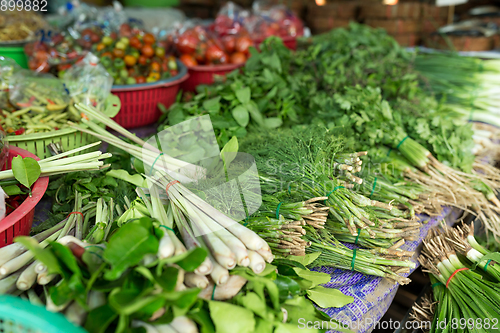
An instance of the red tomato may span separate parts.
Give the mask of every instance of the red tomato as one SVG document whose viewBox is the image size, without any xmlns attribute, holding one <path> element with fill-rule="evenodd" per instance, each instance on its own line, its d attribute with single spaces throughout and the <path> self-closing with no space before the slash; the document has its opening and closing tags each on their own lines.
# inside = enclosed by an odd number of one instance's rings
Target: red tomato
<svg viewBox="0 0 500 333">
<path fill-rule="evenodd" d="M 176 70 L 170 70 L 170 74 L 171 76 L 175 76 L 178 75 L 178 71 Z"/>
<path fill-rule="evenodd" d="M 184 63 L 187 67 L 191 67 L 199 65 L 198 64 L 193 56 L 189 54 L 182 54 L 180 58 L 180 61 Z"/>
<path fill-rule="evenodd" d="M 142 44 L 140 40 L 136 37 L 134 36 L 129 39 L 129 45 L 133 48 L 140 49 L 142 48 Z"/>
<path fill-rule="evenodd" d="M 146 82 L 146 80 L 144 76 L 140 76 L 136 77 L 136 82 L 137 84 L 141 84 Z"/>
<path fill-rule="evenodd" d="M 122 37 L 130 37 L 131 35 L 131 28 L 128 24 L 124 23 L 120 26 L 119 31 L 119 35 Z"/>
<path fill-rule="evenodd" d="M 222 64 L 227 63 L 228 59 L 227 55 L 221 48 L 216 45 L 212 45 L 207 48 L 207 50 L 206 57 L 208 61 L 209 62 L 213 64 Z"/>
<path fill-rule="evenodd" d="M 90 36 L 90 39 L 93 44 L 94 42 L 94 44 L 99 42 L 100 41 L 100 37 L 97 33 L 93 32 Z"/>
<path fill-rule="evenodd" d="M 141 55 L 140 57 L 139 55 L 138 63 L 141 65 L 146 65 L 148 61 L 148 60 L 145 56 Z"/>
<path fill-rule="evenodd" d="M 192 33 L 184 32 L 178 39 L 176 45 L 177 48 L 180 53 L 189 54 L 191 54 L 195 52 L 197 46 L 200 41 L 198 37 Z"/>
<path fill-rule="evenodd" d="M 152 34 L 148 33 L 146 33 L 143 38 L 144 43 L 147 44 L 151 45 L 155 43 L 155 38 Z"/>
<path fill-rule="evenodd" d="M 207 48 L 207 44 L 205 43 L 200 43 L 196 49 L 194 56 L 197 62 L 202 63 L 205 61 Z"/>
<path fill-rule="evenodd" d="M 236 43 L 236 37 L 232 35 L 227 35 L 222 38 L 222 43 L 226 52 L 228 53 L 232 53 L 235 51 Z"/>
<path fill-rule="evenodd" d="M 245 54 L 241 52 L 237 52 L 235 53 L 234 53 L 230 56 L 229 61 L 232 64 L 240 64 L 245 63 L 247 59 L 246 58 Z"/>
<path fill-rule="evenodd" d="M 236 40 L 236 50 L 237 52 L 241 52 L 245 54 L 248 54 L 249 50 L 249 47 L 253 46 L 253 42 L 251 38 L 247 36 L 241 36 L 243 37 L 238 37 Z"/>
<path fill-rule="evenodd" d="M 141 49 L 141 54 L 148 58 L 151 58 L 154 54 L 155 52 L 151 45 L 145 44 Z"/>
<path fill-rule="evenodd" d="M 117 33 L 115 32 L 111 32 L 109 36 L 114 40 L 117 38 Z"/>
</svg>

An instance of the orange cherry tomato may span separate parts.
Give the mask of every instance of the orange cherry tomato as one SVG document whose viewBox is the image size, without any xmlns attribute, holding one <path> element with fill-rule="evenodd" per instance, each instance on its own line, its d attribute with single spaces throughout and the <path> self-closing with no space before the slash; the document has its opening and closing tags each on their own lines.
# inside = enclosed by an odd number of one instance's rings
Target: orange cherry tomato
<svg viewBox="0 0 500 333">
<path fill-rule="evenodd" d="M 182 56 L 181 54 L 180 61 L 183 63 L 187 66 L 190 67 L 197 66 L 198 64 L 195 58 L 191 55 L 187 54 L 183 54 Z"/>
<path fill-rule="evenodd" d="M 229 62 L 233 64 L 240 64 L 245 63 L 247 59 L 244 53 L 240 52 L 236 52 L 232 54 L 229 59 Z"/>
<path fill-rule="evenodd" d="M 148 58 L 151 58 L 154 54 L 155 52 L 151 45 L 145 44 L 141 49 L 141 54 Z"/>
<path fill-rule="evenodd" d="M 136 82 L 137 84 L 141 84 L 146 82 L 146 78 L 143 76 L 140 76 L 136 77 Z"/>
<path fill-rule="evenodd" d="M 139 49 L 143 48 L 142 47 L 142 44 L 138 37 L 134 36 L 129 39 L 129 45 L 134 48 Z"/>
<path fill-rule="evenodd" d="M 145 56 L 141 55 L 140 57 L 139 55 L 138 62 L 141 65 L 146 65 L 148 61 L 148 60 Z"/>
<path fill-rule="evenodd" d="M 125 63 L 128 67 L 132 67 L 133 66 L 137 63 L 137 59 L 134 56 L 130 55 L 126 55 L 124 58 Z"/>
<path fill-rule="evenodd" d="M 157 72 L 161 70 L 161 65 L 157 62 L 152 62 L 151 65 L 151 70 L 153 71 L 157 71 Z"/>
<path fill-rule="evenodd" d="M 125 51 L 121 49 L 116 48 L 114 49 L 113 50 L 113 56 L 117 58 L 123 58 L 125 55 Z"/>
<path fill-rule="evenodd" d="M 106 57 L 106 56 L 110 58 L 112 58 L 112 53 L 110 52 L 105 52 L 101 54 L 101 57 Z"/>
<path fill-rule="evenodd" d="M 106 46 L 105 44 L 101 43 L 99 43 L 96 48 L 97 51 L 99 52 L 103 50 Z"/>
<path fill-rule="evenodd" d="M 148 77 L 149 78 L 152 80 L 155 80 L 156 81 L 160 79 L 160 73 L 158 72 L 151 72 Z"/>
<path fill-rule="evenodd" d="M 144 43 L 150 45 L 151 45 L 155 43 L 155 38 L 152 34 L 148 33 L 146 33 L 143 38 Z"/>
</svg>

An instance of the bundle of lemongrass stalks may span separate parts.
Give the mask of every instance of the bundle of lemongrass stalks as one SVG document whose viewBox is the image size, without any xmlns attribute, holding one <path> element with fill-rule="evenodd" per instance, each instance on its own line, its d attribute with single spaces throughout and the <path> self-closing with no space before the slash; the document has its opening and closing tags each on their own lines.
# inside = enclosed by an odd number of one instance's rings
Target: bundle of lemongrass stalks
<svg viewBox="0 0 500 333">
<path fill-rule="evenodd" d="M 147 176 L 150 198 L 141 195 L 152 216 L 160 221 L 167 231 L 161 241 L 158 256 L 163 259 L 180 253 L 194 247 L 202 247 L 208 250 L 209 255 L 207 259 L 196 271 L 198 275 L 203 276 L 210 275 L 217 285 L 227 282 L 229 278 L 228 270 L 232 269 L 237 265 L 250 268 L 257 273 L 263 271 L 267 262 L 272 262 L 274 257 L 268 244 L 255 233 L 219 211 L 200 198 L 181 183 L 177 177 L 182 173 L 186 178 L 185 168 L 194 171 L 193 175 L 199 177 L 203 170 L 191 164 L 173 158 L 141 140 L 102 113 L 79 103 L 76 108 L 88 116 L 90 120 L 83 120 L 88 128 L 72 123 L 72 127 L 101 139 L 129 153 L 151 168 L 151 176 Z M 127 138 L 140 145 L 140 147 L 125 142 L 98 126 L 91 120 L 96 120 L 115 130 Z M 165 212 L 160 200 L 160 191 L 167 193 L 169 200 L 169 210 Z M 184 239 L 184 245 L 177 237 L 174 231 L 174 223 Z"/>
<path fill-rule="evenodd" d="M 446 322 L 448 326 L 452 325 L 463 332 L 496 332 L 498 329 L 492 319 L 500 317 L 500 269 L 494 260 L 499 258 L 499 253 L 491 253 L 477 243 L 474 237 L 473 225 L 454 228 L 446 227 L 443 231 L 438 229 L 432 229 L 424 241 L 424 246 L 419 260 L 426 272 L 430 273 L 433 290 L 433 296 L 436 306 L 431 306 L 429 300 L 414 307 L 413 316 L 416 320 L 433 320 L 429 332 L 441 332 L 440 324 Z"/>
</svg>

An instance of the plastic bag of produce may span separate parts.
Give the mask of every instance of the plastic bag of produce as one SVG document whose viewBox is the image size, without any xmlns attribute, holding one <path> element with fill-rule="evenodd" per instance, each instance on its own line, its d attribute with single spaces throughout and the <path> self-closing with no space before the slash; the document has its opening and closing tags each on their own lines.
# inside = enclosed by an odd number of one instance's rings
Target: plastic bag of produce
<svg viewBox="0 0 500 333">
<path fill-rule="evenodd" d="M 28 70 L 21 69 L 11 76 L 9 84 L 9 100 L 17 109 L 28 108 L 42 112 L 46 110 L 51 111 L 59 111 L 65 109 L 70 102 L 70 98 L 67 91 L 64 86 L 62 81 L 58 79 L 54 76 L 48 73 L 39 73 Z"/>
<path fill-rule="evenodd" d="M 210 27 L 217 35 L 221 37 L 227 35 L 236 35 L 247 31 L 244 25 L 246 20 L 250 17 L 250 12 L 241 8 L 241 7 L 236 4 L 232 2 L 227 2 L 219 11 L 216 18 L 214 24 Z"/>
<path fill-rule="evenodd" d="M 303 36 L 304 32 L 304 27 L 302 22 L 293 12 L 282 5 L 270 5 L 265 1 L 256 1 L 253 5 L 253 15 L 251 19 L 246 21 L 246 26 L 252 35 L 257 40 L 262 40 L 270 36 L 289 37 Z"/>
<path fill-rule="evenodd" d="M 7 57 L 0 56 L 0 110 L 11 109 L 13 108 L 9 101 L 9 82 L 12 75 L 17 71 L 22 68 L 12 59 Z"/>
<path fill-rule="evenodd" d="M 73 103 L 83 103 L 87 105 L 92 106 L 101 110 L 107 97 L 110 93 L 113 82 L 113 78 L 99 62 L 98 57 L 91 53 L 88 53 L 83 60 L 79 62 L 65 72 L 62 79 L 72 99 Z"/>
</svg>

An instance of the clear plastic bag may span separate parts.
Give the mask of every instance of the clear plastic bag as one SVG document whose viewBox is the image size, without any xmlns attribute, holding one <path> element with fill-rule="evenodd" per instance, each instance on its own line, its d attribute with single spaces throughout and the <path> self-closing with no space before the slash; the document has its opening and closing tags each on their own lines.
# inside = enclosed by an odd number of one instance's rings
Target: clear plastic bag
<svg viewBox="0 0 500 333">
<path fill-rule="evenodd" d="M 262 40 L 272 35 L 282 37 L 293 37 L 302 36 L 304 33 L 304 26 L 302 22 L 293 12 L 283 5 L 272 5 L 266 1 L 256 1 L 253 5 L 253 15 L 251 19 L 246 21 L 246 27 L 254 37 L 259 40 Z"/>
<path fill-rule="evenodd" d="M 33 110 L 47 110 L 52 111 L 63 110 L 69 104 L 70 100 L 68 93 L 63 84 L 63 82 L 52 75 L 47 73 L 39 73 L 28 70 L 21 69 L 11 76 L 9 84 L 9 100 L 17 109 L 26 108 L 30 108 Z"/>
<path fill-rule="evenodd" d="M 88 53 L 82 61 L 78 62 L 71 68 L 66 71 L 62 79 L 69 92 L 70 97 L 74 103 L 82 103 L 102 110 L 105 101 L 110 93 L 113 82 L 113 78 L 99 62 L 99 59 L 93 53 Z"/>
<path fill-rule="evenodd" d="M 246 32 L 245 23 L 250 17 L 251 13 L 247 10 L 245 10 L 236 4 L 230 1 L 223 6 L 219 11 L 212 27 L 213 31 L 219 36 L 232 35 L 237 35 Z"/>
<path fill-rule="evenodd" d="M 14 108 L 9 101 L 9 82 L 12 75 L 17 71 L 22 68 L 12 59 L 7 57 L 0 56 L 0 110 L 6 110 Z"/>
</svg>

